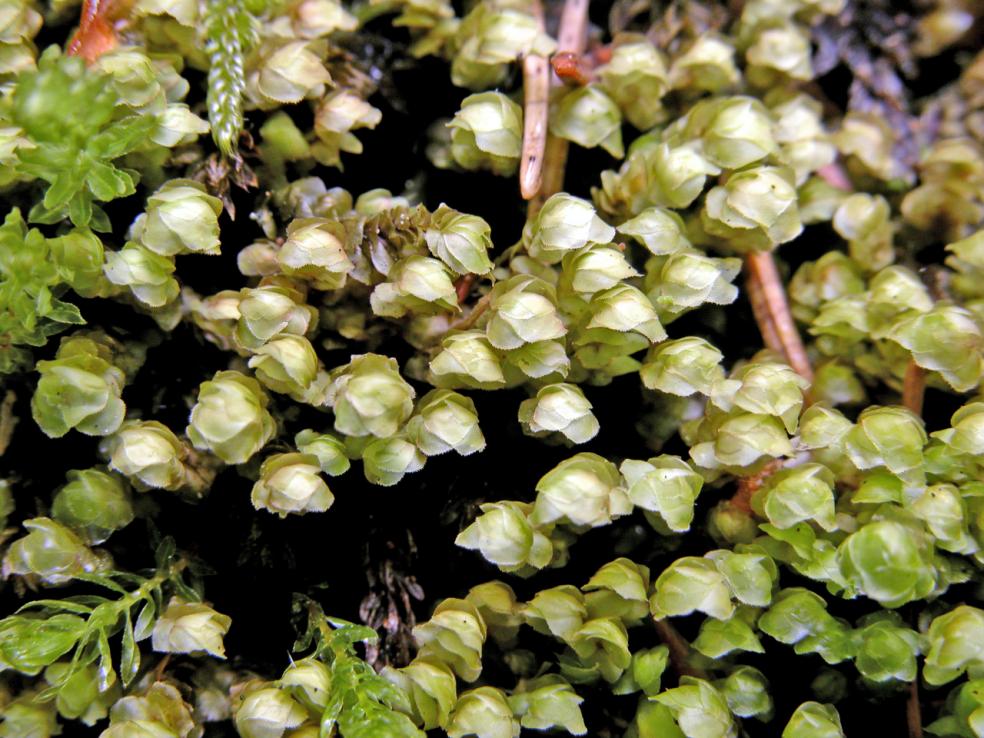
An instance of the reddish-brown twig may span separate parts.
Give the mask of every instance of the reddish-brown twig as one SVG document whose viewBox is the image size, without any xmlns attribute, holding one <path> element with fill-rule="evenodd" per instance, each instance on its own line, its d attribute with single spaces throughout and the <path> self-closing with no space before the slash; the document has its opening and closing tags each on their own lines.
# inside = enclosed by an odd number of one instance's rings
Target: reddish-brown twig
<svg viewBox="0 0 984 738">
<path fill-rule="evenodd" d="M 911 358 L 907 365 L 903 381 L 902 404 L 918 416 L 922 414 L 925 385 L 925 371 Z"/>
<path fill-rule="evenodd" d="M 683 638 L 669 620 L 665 619 L 655 620 L 655 628 L 660 639 L 669 651 L 669 661 L 680 676 L 691 676 L 706 679 L 708 675 L 701 669 L 693 666 L 689 662 L 691 648 L 689 643 Z"/>
<path fill-rule="evenodd" d="M 747 275 L 750 295 L 757 293 L 760 307 L 765 316 L 764 322 L 760 322 L 760 328 L 764 339 L 771 349 L 783 355 L 795 371 L 808 380 L 813 381 L 813 372 L 803 343 L 790 311 L 784 288 L 771 252 L 752 252 L 746 257 Z M 769 345 L 768 341 L 774 341 L 776 345 Z"/>
<path fill-rule="evenodd" d="M 474 326 L 478 319 L 489 309 L 491 300 L 491 293 L 487 293 L 477 301 L 469 314 L 450 326 L 448 330 L 457 330 L 462 331 L 467 330 Z"/>
<path fill-rule="evenodd" d="M 765 346 L 783 356 L 784 354 L 781 343 L 765 299 L 761 283 L 757 280 L 747 277 L 746 282 L 746 289 L 755 320 L 758 326 Z"/>
<path fill-rule="evenodd" d="M 171 653 L 166 653 L 158 663 L 154 670 L 154 681 L 157 682 L 163 681 L 164 677 L 164 674 L 171 659 Z"/>
<path fill-rule="evenodd" d="M 470 292 L 477 278 L 476 274 L 469 273 L 456 280 L 454 284 L 456 293 L 456 297 L 459 305 L 464 303 Z"/>
<path fill-rule="evenodd" d="M 910 684 L 909 689 L 909 693 L 906 705 L 906 713 L 909 738 L 923 738 L 923 732 L 918 684 L 918 675 Z"/>
<path fill-rule="evenodd" d="M 771 252 L 751 252 L 746 258 L 746 288 L 755 319 L 765 344 L 768 348 L 783 357 L 797 373 L 812 382 L 813 372 L 803 343 L 790 311 L 785 291 Z M 738 479 L 738 488 L 730 500 L 734 507 L 748 514 L 752 513 L 750 501 L 755 492 L 770 475 L 782 467 L 782 460 L 775 460 L 765 465 L 758 473 Z M 805 405 L 809 405 L 812 400 L 808 389 L 804 394 Z"/>
</svg>

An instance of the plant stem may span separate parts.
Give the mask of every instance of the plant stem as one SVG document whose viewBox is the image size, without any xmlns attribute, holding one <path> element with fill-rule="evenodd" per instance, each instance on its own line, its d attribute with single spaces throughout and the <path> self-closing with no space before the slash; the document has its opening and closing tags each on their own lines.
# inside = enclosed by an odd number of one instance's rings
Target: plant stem
<svg viewBox="0 0 984 738">
<path fill-rule="evenodd" d="M 760 302 L 761 317 L 756 310 L 756 317 L 764 340 L 769 348 L 783 355 L 794 370 L 806 379 L 813 381 L 813 372 L 803 342 L 790 312 L 784 288 L 771 252 L 751 252 L 746 258 L 748 291 L 753 298 L 753 311 L 755 307 L 755 300 Z"/>
<path fill-rule="evenodd" d="M 578 54 L 584 53 L 587 43 L 588 12 L 590 0 L 565 0 L 558 29 L 558 52 L 572 52 Z"/>
<path fill-rule="evenodd" d="M 679 676 L 691 676 L 706 679 L 708 675 L 701 669 L 692 666 L 688 663 L 691 648 L 689 643 L 683 638 L 669 620 L 665 618 L 655 621 L 655 628 L 660 639 L 668 648 L 670 661 Z"/>
<path fill-rule="evenodd" d="M 532 218 L 548 198 L 563 189 L 568 147 L 567 140 L 548 134 L 542 163 L 542 183 L 536 196 L 531 199 L 528 211 L 528 217 Z M 589 0 L 565 0 L 558 29 L 558 53 L 569 52 L 576 54 L 583 53 L 587 45 L 587 32 Z"/>
<path fill-rule="evenodd" d="M 459 278 L 454 284 L 457 300 L 459 304 L 463 304 L 470 292 L 477 278 L 476 274 L 469 273 Z"/>
<path fill-rule="evenodd" d="M 764 343 L 772 351 L 782 356 L 797 373 L 812 382 L 813 372 L 803 343 L 790 311 L 784 287 L 771 252 L 750 252 L 746 258 L 746 287 L 750 303 Z M 752 514 L 750 502 L 753 495 L 770 475 L 782 467 L 783 462 L 778 459 L 766 464 L 758 473 L 738 479 L 738 488 L 730 500 L 731 504 L 747 514 Z M 804 406 L 811 404 L 810 389 L 804 391 Z"/>
<path fill-rule="evenodd" d="M 452 325 L 448 330 L 458 330 L 463 331 L 472 327 L 477 321 L 490 307 L 491 293 L 487 293 L 481 298 L 476 303 L 469 314 L 457 323 Z"/>
<path fill-rule="evenodd" d="M 906 705 L 906 713 L 909 738 L 923 738 L 923 732 L 919 694 L 918 681 L 918 672 L 916 677 L 910 684 L 909 689 L 909 693 Z"/>
<path fill-rule="evenodd" d="M 569 141 L 549 134 L 544 155 L 543 176 L 541 188 L 537 194 L 530 202 L 529 212 L 531 217 L 537 213 L 548 198 L 563 189 L 567 156 L 569 147 Z"/>
<path fill-rule="evenodd" d="M 171 653 L 166 653 L 160 661 L 154 670 L 154 681 L 158 682 L 163 680 L 165 670 L 169 664 L 171 657 Z"/>
<path fill-rule="evenodd" d="M 786 354 L 783 350 L 766 302 L 761 283 L 748 277 L 746 281 L 746 289 L 754 317 L 766 346 L 772 350 L 783 355 Z"/>
<path fill-rule="evenodd" d="M 922 415 L 925 384 L 925 371 L 915 363 L 914 359 L 910 359 L 906 368 L 903 383 L 902 401 L 903 405 L 917 415 Z"/>
<path fill-rule="evenodd" d="M 523 61 L 524 96 L 524 126 L 520 170 L 520 189 L 523 199 L 530 200 L 537 194 L 541 187 L 543 179 L 543 167 L 548 131 L 549 94 L 550 84 L 550 66 L 546 58 L 532 54 L 525 57 Z M 532 0 L 530 5 L 532 13 L 536 17 L 540 31 L 544 30 L 543 8 L 539 0 Z"/>
</svg>

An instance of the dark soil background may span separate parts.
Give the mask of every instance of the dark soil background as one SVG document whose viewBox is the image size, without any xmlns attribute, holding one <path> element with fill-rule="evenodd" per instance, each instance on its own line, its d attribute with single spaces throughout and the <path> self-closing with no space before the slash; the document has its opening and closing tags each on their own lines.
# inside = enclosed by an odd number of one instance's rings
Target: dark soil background
<svg viewBox="0 0 984 738">
<path fill-rule="evenodd" d="M 650 566 L 655 574 L 679 555 L 702 554 L 716 545 L 699 532 L 707 510 L 733 490 L 706 488 L 699 501 L 696 529 L 678 541 L 661 540 L 639 515 L 585 535 L 573 546 L 570 565 L 523 580 L 501 574 L 477 554 L 454 547 L 453 538 L 474 516 L 481 501 L 533 498 L 537 479 L 572 452 L 523 436 L 515 414 L 526 393 L 520 391 L 472 392 L 489 446 L 483 453 L 466 458 L 450 455 L 430 459 L 425 469 L 389 489 L 365 483 L 359 465 L 329 483 L 337 500 L 327 513 L 282 519 L 253 509 L 249 497 L 252 481 L 229 468 L 221 473 L 208 497 L 194 505 L 161 491 L 139 496 L 149 515 L 113 537 L 106 545 L 122 569 L 139 570 L 153 564 L 153 529 L 174 537 L 179 548 L 201 559 L 215 574 L 205 578 L 205 596 L 234 621 L 225 643 L 233 666 L 274 678 L 284 669 L 295 634 L 291 626 L 291 597 L 297 592 L 312 595 L 331 614 L 358 622 L 360 603 L 373 589 L 367 576 L 389 562 L 401 578 L 414 577 L 426 596 L 414 605 L 415 617 L 424 621 L 435 603 L 489 579 L 508 580 L 522 601 L 538 590 L 561 583 L 583 584 L 599 566 L 621 554 Z M 316 169 L 328 186 L 343 186 L 354 194 L 379 186 L 397 193 L 423 171 L 425 204 L 432 208 L 441 203 L 486 218 L 500 250 L 518 240 L 525 213 L 512 179 L 435 170 L 425 158 L 426 129 L 436 117 L 453 115 L 466 92 L 451 86 L 446 64 L 431 60 L 409 61 L 405 53 L 406 37 L 383 20 L 374 22 L 352 45 L 353 52 L 395 65 L 392 77 L 371 102 L 383 110 L 382 122 L 375 131 L 358 132 L 366 150 L 359 157 L 345 156 L 345 170 Z M 182 432 L 198 383 L 226 366 L 229 357 L 202 339 L 191 325 L 182 324 L 161 344 L 151 349 L 136 381 L 123 392 L 129 409 Z M 0 460 L 0 475 L 14 478 L 17 503 L 13 524 L 45 511 L 66 470 L 94 465 L 98 441 L 73 432 L 61 440 L 45 439 L 30 418 L 29 400 L 36 377 L 28 374 L 7 383 L 17 392 L 19 423 L 11 447 Z M 597 452 L 615 461 L 654 455 L 635 427 L 641 410 L 652 403 L 634 375 L 605 386 L 584 388 L 601 422 L 601 434 L 579 450 Z M 813 697 L 809 685 L 825 665 L 818 656 L 797 657 L 791 649 L 764 638 L 767 654 L 740 658 L 770 677 L 777 715 L 771 723 L 744 721 L 748 736 L 776 736 L 796 705 Z M 222 257 L 180 257 L 178 275 L 203 294 L 246 285 L 236 268 L 234 244 L 247 244 L 261 235 L 248 216 L 250 199 L 235 195 L 242 203 L 237 221 L 223 217 Z M 905 736 L 905 692 L 876 695 L 858 683 L 856 669 L 850 664 L 838 668 L 852 686 L 839 708 L 847 735 Z M 691 314 L 669 326 L 670 336 L 705 335 L 733 361 L 753 354 L 762 343 L 744 296 L 734 306 Z M 580 688 L 591 736 L 617 736 L 634 712 L 636 697 L 612 697 L 606 688 Z M 78 304 L 88 321 L 122 338 L 137 338 L 155 330 L 151 320 L 108 301 L 82 301 Z M 567 190 L 586 198 L 601 169 L 618 166 L 607 154 L 572 147 L 567 176 Z M 827 227 L 814 227 L 781 254 L 790 268 L 824 253 L 837 238 Z M 953 56 L 927 63 L 912 83 L 914 93 L 926 94 L 953 80 L 960 70 Z M 929 430 L 944 426 L 960 398 L 930 391 L 926 404 Z M 868 601 L 846 602 L 831 598 L 831 612 L 852 620 L 874 609 Z M 831 100 L 842 99 L 847 70 L 840 66 L 819 81 Z M 498 672 L 495 645 L 488 643 L 485 677 L 503 688 L 514 684 L 512 675 Z M 302 427 L 330 429 L 331 415 L 307 411 L 288 428 L 287 438 Z M 525 630 L 521 645 L 550 661 L 557 645 Z M 108 209 L 124 231 L 139 197 Z M 643 627 L 631 631 L 633 649 L 657 644 L 656 634 Z M 19 603 L 9 582 L 0 593 L 0 612 L 10 612 Z M 347 352 L 319 352 L 329 369 L 348 360 Z M 378 349 L 403 360 L 409 355 L 406 345 L 396 342 Z M 97 735 L 102 726 L 89 730 L 67 723 L 63 736 Z M 676 623 L 686 637 L 694 637 L 700 617 Z M 211 725 L 205 736 L 235 736 L 230 725 Z M 939 244 L 928 244 L 922 256 L 928 263 L 940 259 Z M 807 586 L 784 571 L 782 586 Z M 595 3 L 599 25 L 605 24 L 606 3 Z M 663 450 L 686 455 L 686 449 L 676 440 Z M 945 689 L 927 694 L 927 702 L 943 700 Z M 37 357 L 48 358 L 58 344 L 53 340 Z M 181 677 L 185 668 L 177 658 L 170 667 Z M 879 398 L 872 401 L 896 402 L 890 392 Z"/>
</svg>

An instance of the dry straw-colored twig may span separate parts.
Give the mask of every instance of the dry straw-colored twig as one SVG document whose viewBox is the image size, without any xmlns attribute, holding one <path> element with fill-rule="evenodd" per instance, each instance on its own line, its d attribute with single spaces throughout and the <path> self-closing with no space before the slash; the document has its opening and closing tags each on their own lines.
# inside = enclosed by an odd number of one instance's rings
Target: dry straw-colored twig
<svg viewBox="0 0 984 738">
<path fill-rule="evenodd" d="M 549 134 L 548 104 L 532 111 L 535 117 L 533 121 L 526 119 L 524 123 L 524 162 L 530 161 L 530 170 L 525 170 L 521 161 L 521 191 L 525 182 L 531 184 L 539 180 L 539 188 L 535 192 L 528 189 L 530 203 L 528 212 L 530 217 L 534 216 L 549 197 L 562 190 L 569 143 L 564 139 Z M 558 28 L 557 53 L 567 52 L 578 54 L 583 53 L 587 45 L 587 33 L 589 0 L 565 0 Z M 546 136 L 543 153 L 538 166 L 533 159 L 539 144 L 535 139 L 527 139 L 526 134 L 528 130 L 542 131 Z M 550 77 L 550 70 L 547 64 L 546 76 Z M 532 95 L 535 90 L 530 90 L 527 94 Z M 527 142 L 531 150 L 526 152 Z"/>
</svg>

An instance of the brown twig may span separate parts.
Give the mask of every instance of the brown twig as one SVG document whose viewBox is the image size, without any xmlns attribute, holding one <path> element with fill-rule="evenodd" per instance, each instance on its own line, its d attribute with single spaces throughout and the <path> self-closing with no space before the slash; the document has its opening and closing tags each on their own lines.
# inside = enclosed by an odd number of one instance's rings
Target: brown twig
<svg viewBox="0 0 984 738">
<path fill-rule="evenodd" d="M 923 738 L 923 732 L 918 683 L 918 673 L 916 677 L 909 685 L 909 693 L 906 705 L 906 714 L 909 738 Z"/>
<path fill-rule="evenodd" d="M 477 321 L 490 307 L 491 293 L 487 293 L 481 298 L 476 303 L 469 314 L 450 326 L 449 330 L 458 330 L 463 331 L 472 327 Z"/>
<path fill-rule="evenodd" d="M 803 342 L 790 312 L 784 288 L 771 252 L 752 252 L 746 257 L 747 275 L 750 295 L 758 291 L 761 305 L 767 319 L 759 324 L 765 342 L 774 341 L 775 345 L 769 345 L 769 348 L 783 355 L 795 371 L 808 380 L 813 381 L 813 372 Z"/>
<path fill-rule="evenodd" d="M 758 326 L 765 345 L 770 349 L 784 356 L 780 340 L 766 302 L 761 283 L 749 277 L 746 281 L 746 289 L 755 320 Z"/>
<path fill-rule="evenodd" d="M 903 382 L 902 401 L 903 405 L 917 415 L 922 414 L 925 385 L 925 371 L 910 357 L 905 373 Z"/>
<path fill-rule="evenodd" d="M 154 682 L 158 682 L 163 681 L 165 671 L 170 661 L 171 657 L 171 653 L 167 653 L 161 658 L 154 671 Z"/>
<path fill-rule="evenodd" d="M 544 159 L 548 133 L 548 121 L 550 78 L 550 66 L 546 58 L 532 54 L 525 57 L 523 61 L 524 96 L 524 126 L 520 170 L 520 189 L 523 199 L 530 200 L 537 194 L 542 185 Z M 542 5 L 539 0 L 533 0 L 530 6 L 542 32 L 544 24 Z"/>
<path fill-rule="evenodd" d="M 746 256 L 746 288 L 755 319 L 765 344 L 769 349 L 782 356 L 797 373 L 812 382 L 813 372 L 803 343 L 790 311 L 785 291 L 771 252 L 752 252 Z M 751 498 L 770 475 L 782 467 L 783 461 L 778 459 L 766 464 L 758 473 L 738 479 L 738 488 L 730 500 L 732 506 L 751 515 Z M 810 390 L 804 392 L 804 406 L 811 403 Z"/>
<path fill-rule="evenodd" d="M 540 190 L 534 198 L 530 201 L 529 212 L 530 217 L 536 214 L 540 209 L 545 201 L 554 194 L 563 190 L 567 156 L 570 143 L 565 139 L 549 134 L 544 155 L 543 178 Z"/>
<path fill-rule="evenodd" d="M 459 304 L 464 302 L 471 290 L 477 278 L 476 274 L 470 273 L 465 275 L 464 275 L 455 281 L 454 285 L 456 293 L 456 297 Z"/>
<path fill-rule="evenodd" d="M 568 140 L 548 134 L 542 162 L 542 183 L 536 195 L 531 198 L 528 214 L 532 218 L 549 197 L 563 189 L 565 169 L 568 151 Z M 567 52 L 580 55 L 584 51 L 587 45 L 588 12 L 589 0 L 565 0 L 558 29 L 558 53 Z"/>
<path fill-rule="evenodd" d="M 665 619 L 655 620 L 655 628 L 660 639 L 668 648 L 670 662 L 680 676 L 690 676 L 707 679 L 708 675 L 701 669 L 690 665 L 689 661 L 691 649 L 690 645 L 679 633 L 669 620 Z"/>
</svg>

